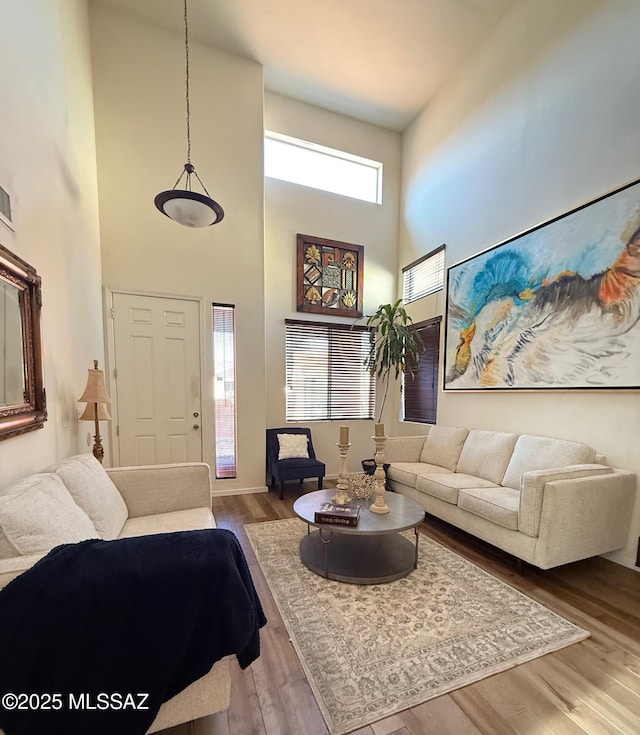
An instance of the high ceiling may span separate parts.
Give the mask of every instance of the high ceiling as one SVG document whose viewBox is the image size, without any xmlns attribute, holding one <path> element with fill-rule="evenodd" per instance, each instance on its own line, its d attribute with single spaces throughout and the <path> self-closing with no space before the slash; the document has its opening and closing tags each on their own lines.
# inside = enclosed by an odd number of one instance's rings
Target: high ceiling
<svg viewBox="0 0 640 735">
<path fill-rule="evenodd" d="M 472 58 L 500 19 L 517 0 L 188 0 L 189 37 L 263 64 L 266 89 L 395 130 L 403 130 L 459 66 Z M 162 28 L 184 34 L 183 0 L 92 0 Z"/>
</svg>

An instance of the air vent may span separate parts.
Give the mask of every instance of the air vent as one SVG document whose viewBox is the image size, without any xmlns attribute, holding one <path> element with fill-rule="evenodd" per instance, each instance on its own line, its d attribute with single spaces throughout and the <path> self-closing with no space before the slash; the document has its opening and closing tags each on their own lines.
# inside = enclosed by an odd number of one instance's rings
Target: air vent
<svg viewBox="0 0 640 735">
<path fill-rule="evenodd" d="M 10 222 L 12 221 L 11 212 L 11 202 L 9 194 L 0 186 L 0 213 Z"/>
</svg>

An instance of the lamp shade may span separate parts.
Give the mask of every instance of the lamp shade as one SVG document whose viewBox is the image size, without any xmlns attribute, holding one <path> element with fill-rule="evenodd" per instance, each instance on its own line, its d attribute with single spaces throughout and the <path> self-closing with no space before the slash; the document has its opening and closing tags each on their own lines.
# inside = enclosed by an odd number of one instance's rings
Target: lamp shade
<svg viewBox="0 0 640 735">
<path fill-rule="evenodd" d="M 78 421 L 95 421 L 95 407 L 98 406 L 98 421 L 110 421 L 112 417 L 109 413 L 106 404 L 102 403 L 87 403 L 83 412 L 78 418 Z"/>
<path fill-rule="evenodd" d="M 98 369 L 98 361 L 94 359 L 94 369 L 89 369 L 87 383 L 83 393 L 77 402 L 96 403 L 100 404 L 111 403 L 111 400 L 107 391 L 104 375 L 104 371 Z"/>
<path fill-rule="evenodd" d="M 175 189 L 163 192 L 156 196 L 155 201 L 156 207 L 164 214 L 173 220 L 183 225 L 196 228 L 209 226 L 218 222 L 224 217 L 224 212 L 221 206 L 211 198 L 200 193 L 182 189 Z"/>
</svg>

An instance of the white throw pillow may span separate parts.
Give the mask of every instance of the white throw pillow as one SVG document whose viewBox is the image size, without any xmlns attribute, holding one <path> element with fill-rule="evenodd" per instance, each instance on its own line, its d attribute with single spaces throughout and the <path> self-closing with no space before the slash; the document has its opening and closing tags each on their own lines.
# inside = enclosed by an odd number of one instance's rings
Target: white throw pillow
<svg viewBox="0 0 640 735">
<path fill-rule="evenodd" d="M 58 476 L 54 474 L 33 474 L 0 493 L 0 558 L 4 559 L 13 557 L 47 553 L 56 546 L 67 543 L 75 543 L 92 538 L 98 538 L 98 533 L 86 513 L 78 507 Z"/>
<path fill-rule="evenodd" d="M 92 454 L 82 454 L 70 458 L 57 465 L 55 472 L 61 479 L 78 506 L 84 510 L 93 523 L 100 537 L 105 540 L 112 540 L 118 537 L 128 517 L 128 509 L 117 488 L 100 463 Z"/>
<path fill-rule="evenodd" d="M 308 447 L 308 440 L 306 434 L 277 434 L 279 445 L 279 450 L 278 459 L 301 458 L 309 458 Z"/>
</svg>

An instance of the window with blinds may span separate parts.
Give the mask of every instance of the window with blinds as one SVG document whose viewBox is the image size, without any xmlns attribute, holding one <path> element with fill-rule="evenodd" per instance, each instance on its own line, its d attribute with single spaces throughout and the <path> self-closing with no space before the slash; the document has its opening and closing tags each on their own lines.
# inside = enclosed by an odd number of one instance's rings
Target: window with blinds
<svg viewBox="0 0 640 735">
<path fill-rule="evenodd" d="M 412 365 L 408 362 L 403 378 L 403 420 L 424 423 L 435 424 L 437 413 L 438 377 L 441 316 L 433 319 L 415 324 L 414 328 L 422 340 L 422 347 L 417 367 L 413 370 L 413 378 L 411 372 Z"/>
<path fill-rule="evenodd" d="M 212 307 L 213 327 L 214 405 L 215 441 L 215 479 L 236 478 L 236 392 L 235 369 L 235 332 L 234 305 L 213 303 Z"/>
<path fill-rule="evenodd" d="M 286 330 L 286 420 L 290 422 L 353 419 L 373 419 L 375 411 L 375 380 L 364 365 L 369 349 L 369 332 L 366 327 L 293 320 L 285 320 Z"/>
<path fill-rule="evenodd" d="M 409 303 L 442 289 L 444 285 L 445 245 L 442 246 L 403 268 L 403 302 Z"/>
</svg>

